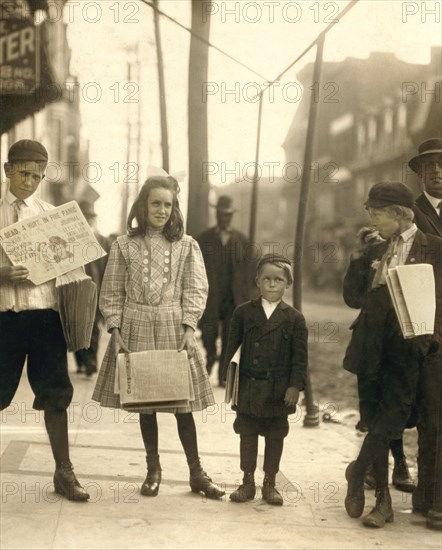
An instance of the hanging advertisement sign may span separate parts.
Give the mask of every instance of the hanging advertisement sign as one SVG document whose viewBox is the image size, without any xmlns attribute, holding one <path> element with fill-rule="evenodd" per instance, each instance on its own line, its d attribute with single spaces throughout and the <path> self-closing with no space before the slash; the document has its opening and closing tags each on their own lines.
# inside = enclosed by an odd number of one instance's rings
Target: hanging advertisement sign
<svg viewBox="0 0 442 550">
<path fill-rule="evenodd" d="M 39 27 L 35 27 L 29 20 L 23 19 L 4 19 L 0 21 L 0 95 L 12 94 L 15 95 L 24 95 L 33 93 L 39 85 L 40 77 L 40 36 Z"/>
</svg>

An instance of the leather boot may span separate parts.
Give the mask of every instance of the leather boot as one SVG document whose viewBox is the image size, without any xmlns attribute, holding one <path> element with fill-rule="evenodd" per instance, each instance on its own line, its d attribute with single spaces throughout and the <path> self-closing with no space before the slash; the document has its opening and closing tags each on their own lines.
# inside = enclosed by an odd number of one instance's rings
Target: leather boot
<svg viewBox="0 0 442 550">
<path fill-rule="evenodd" d="M 68 460 L 56 463 L 56 468 L 53 479 L 55 492 L 63 496 L 72 501 L 87 501 L 91 496 L 82 488 L 73 471 L 73 467 L 71 462 Z"/>
<path fill-rule="evenodd" d="M 143 496 L 150 496 L 152 497 L 157 496 L 162 477 L 162 471 L 159 460 L 159 455 L 154 455 L 146 457 L 147 467 L 147 474 L 146 478 L 141 487 L 141 491 L 140 491 Z"/>
<path fill-rule="evenodd" d="M 412 493 L 416 489 L 416 485 L 410 475 L 405 456 L 402 459 L 395 461 L 393 472 L 392 481 L 395 488 L 399 490 L 404 492 L 408 492 Z"/>
<path fill-rule="evenodd" d="M 362 514 L 365 506 L 364 483 L 364 479 L 355 476 L 353 472 L 355 463 L 355 460 L 346 467 L 345 476 L 348 483 L 347 494 L 345 500 L 345 507 L 349 516 L 353 518 L 359 518 Z"/>
<path fill-rule="evenodd" d="M 191 490 L 196 493 L 203 492 L 205 496 L 212 499 L 216 499 L 221 497 L 225 495 L 225 491 L 221 490 L 218 486 L 214 484 L 208 474 L 203 470 L 199 459 L 193 463 L 189 466 L 190 472 L 190 477 L 189 482 Z"/>
<path fill-rule="evenodd" d="M 234 502 L 246 502 L 247 500 L 251 500 L 255 499 L 256 489 L 254 477 L 254 472 L 245 472 L 243 478 L 243 483 L 234 491 L 230 495 L 230 499 Z"/>
<path fill-rule="evenodd" d="M 379 528 L 384 527 L 386 522 L 388 523 L 394 521 L 394 512 L 393 512 L 391 499 L 389 491 L 387 487 L 376 490 L 376 504 L 372 511 L 363 518 L 363 524 L 368 527 Z"/>
<path fill-rule="evenodd" d="M 366 488 L 371 489 L 375 489 L 376 487 L 376 479 L 374 470 L 373 465 L 370 465 L 367 469 L 365 473 L 364 480 L 364 484 Z"/>
<path fill-rule="evenodd" d="M 275 476 L 273 475 L 265 474 L 262 490 L 262 496 L 263 500 L 267 501 L 267 503 L 271 505 L 282 506 L 283 504 L 283 498 L 281 494 L 280 494 L 275 487 Z"/>
<path fill-rule="evenodd" d="M 442 511 L 430 510 L 429 511 L 427 517 L 426 524 L 427 528 L 431 529 L 436 530 L 442 531 Z"/>
</svg>

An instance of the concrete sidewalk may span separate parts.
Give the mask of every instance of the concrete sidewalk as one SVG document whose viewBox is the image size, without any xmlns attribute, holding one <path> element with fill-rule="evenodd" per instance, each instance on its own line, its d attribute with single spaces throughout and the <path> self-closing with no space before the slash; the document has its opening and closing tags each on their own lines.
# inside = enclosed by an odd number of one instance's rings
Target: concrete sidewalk
<svg viewBox="0 0 442 550">
<path fill-rule="evenodd" d="M 217 405 L 209 410 L 195 415 L 198 430 L 200 454 L 204 467 L 216 482 L 224 485 L 227 493 L 225 500 L 211 501 L 190 492 L 188 481 L 188 471 L 177 433 L 175 418 L 171 415 L 159 415 L 161 461 L 163 469 L 163 481 L 157 498 L 141 497 L 139 488 L 145 476 L 145 460 L 137 415 L 102 408 L 90 399 L 95 380 L 72 373 L 75 391 L 70 413 L 71 456 L 78 478 L 92 495 L 89 503 L 72 503 L 53 493 L 53 462 L 41 415 L 31 409 L 32 396 L 27 379 L 23 378 L 13 405 L 3 412 L 1 426 L 1 484 L 2 490 L 0 535 L 1 549 L 65 549 L 69 548 L 124 549 L 220 548 L 343 549 L 441 549 L 441 534 L 426 529 L 424 517 L 411 514 L 411 496 L 392 489 L 396 521 L 380 530 L 371 530 L 363 527 L 360 520 L 349 519 L 344 508 L 346 486 L 344 471 L 347 464 L 356 457 L 361 440 L 354 429 L 344 424 L 322 423 L 317 428 L 304 428 L 302 423 L 303 410 L 291 418 L 291 430 L 286 440 L 278 482 L 285 501 L 283 507 L 271 507 L 261 500 L 259 491 L 256 499 L 245 504 L 229 502 L 228 495 L 241 479 L 239 464 L 239 439 L 232 430 L 234 414 L 223 402 L 223 389 L 214 388 Z M 367 492 L 366 512 L 374 504 L 374 493 Z M 257 473 L 257 482 L 261 485 L 263 473 L 261 468 Z M 260 442 L 260 467 L 264 442 Z"/>
</svg>

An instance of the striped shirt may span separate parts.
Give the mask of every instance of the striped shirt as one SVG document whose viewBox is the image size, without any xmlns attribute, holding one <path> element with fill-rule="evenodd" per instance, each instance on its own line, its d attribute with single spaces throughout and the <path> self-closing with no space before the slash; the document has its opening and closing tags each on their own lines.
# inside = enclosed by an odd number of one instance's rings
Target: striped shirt
<svg viewBox="0 0 442 550">
<path fill-rule="evenodd" d="M 26 310 L 47 309 L 52 309 L 57 310 L 57 297 L 55 287 L 55 279 L 37 286 L 30 281 L 26 281 L 15 284 L 8 282 L 0 281 L 0 312 L 11 310 L 17 312 Z M 24 201 L 19 211 L 19 219 L 28 218 L 54 208 L 53 206 L 32 195 Z M 14 223 L 15 219 L 16 208 L 13 204 L 17 198 L 9 190 L 4 198 L 0 199 L 0 228 L 4 228 Z M 0 267 L 10 266 L 11 262 L 0 245 Z"/>
</svg>

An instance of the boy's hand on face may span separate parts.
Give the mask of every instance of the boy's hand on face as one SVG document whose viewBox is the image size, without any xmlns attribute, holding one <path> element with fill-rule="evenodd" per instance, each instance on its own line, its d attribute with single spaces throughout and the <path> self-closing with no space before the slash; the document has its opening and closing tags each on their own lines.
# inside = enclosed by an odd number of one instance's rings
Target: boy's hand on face
<svg viewBox="0 0 442 550">
<path fill-rule="evenodd" d="M 299 398 L 299 393 L 300 393 L 298 389 L 294 387 L 288 387 L 286 391 L 284 402 L 286 406 L 296 406 L 297 403 Z"/>
</svg>

